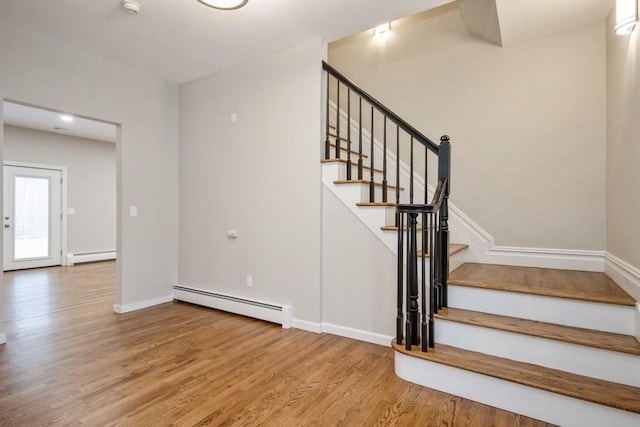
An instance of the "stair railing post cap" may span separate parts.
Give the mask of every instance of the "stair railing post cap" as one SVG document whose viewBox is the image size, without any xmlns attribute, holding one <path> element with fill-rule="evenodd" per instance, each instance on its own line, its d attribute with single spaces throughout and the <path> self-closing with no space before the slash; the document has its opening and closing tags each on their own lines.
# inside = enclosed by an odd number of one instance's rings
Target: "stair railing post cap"
<svg viewBox="0 0 640 427">
<path fill-rule="evenodd" d="M 442 135 L 440 139 L 440 142 L 443 143 L 448 143 L 450 142 L 450 138 L 449 135 Z"/>
</svg>

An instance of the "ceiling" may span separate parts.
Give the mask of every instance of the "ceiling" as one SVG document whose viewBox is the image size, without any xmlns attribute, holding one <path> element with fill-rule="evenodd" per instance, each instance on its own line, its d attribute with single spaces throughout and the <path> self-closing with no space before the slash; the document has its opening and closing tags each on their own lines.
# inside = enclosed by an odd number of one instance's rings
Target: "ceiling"
<svg viewBox="0 0 640 427">
<path fill-rule="evenodd" d="M 494 43 L 501 46 L 508 46 L 565 30 L 582 26 L 605 20 L 613 7 L 615 0 L 458 0 L 463 17 L 469 31 Z"/>
<path fill-rule="evenodd" d="M 72 122 L 66 122 L 61 119 L 62 113 L 21 104 L 5 101 L 3 104 L 4 123 L 10 125 L 84 138 L 114 143 L 116 142 L 116 125 L 108 123 L 75 116 Z"/>
<path fill-rule="evenodd" d="M 381 23 L 410 15 L 447 3 L 452 0 L 251 0 L 244 8 L 232 11 L 222 11 L 209 8 L 194 0 L 138 0 L 142 5 L 142 11 L 137 15 L 129 15 L 121 8 L 119 0 L 1 0 L 0 5 L 0 18 L 45 34 L 125 64 L 148 71 L 170 81 L 183 83 L 321 36 L 331 41 L 351 35 Z"/>
<path fill-rule="evenodd" d="M 143 10 L 137 15 L 129 15 L 122 8 L 119 0 L 0 0 L 0 26 L 3 20 L 28 28 L 110 59 L 123 63 L 176 83 L 187 82 L 317 37 L 324 37 L 330 42 L 362 31 L 381 23 L 412 15 L 454 1 L 446 0 L 251 0 L 240 10 L 222 11 L 209 8 L 194 0 L 139 0 Z M 604 20 L 613 7 L 614 0 L 457 0 L 469 31 L 501 46 L 507 46 L 560 31 Z M 60 123 L 60 113 L 5 102 L 5 121 L 9 124 L 111 142 L 115 141 L 115 126 L 78 117 L 73 123 Z"/>
</svg>

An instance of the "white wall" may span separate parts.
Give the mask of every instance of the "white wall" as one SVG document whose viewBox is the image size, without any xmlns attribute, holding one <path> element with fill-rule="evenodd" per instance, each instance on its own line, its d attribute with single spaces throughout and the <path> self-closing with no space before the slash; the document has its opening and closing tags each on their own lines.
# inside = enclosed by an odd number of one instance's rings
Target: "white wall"
<svg viewBox="0 0 640 427">
<path fill-rule="evenodd" d="M 176 85 L 142 72 L 4 21 L 0 21 L 0 99 L 13 100 L 121 124 L 117 153 L 118 265 L 118 294 L 116 304 L 123 306 L 169 295 L 177 277 L 178 123 L 178 89 Z M 131 218 L 128 214 L 130 204 L 138 207 L 139 216 Z"/>
<path fill-rule="evenodd" d="M 322 90 L 321 60 L 326 56 L 326 44 L 317 40 L 180 86 L 180 208 L 179 283 L 272 302 L 293 305 L 295 319 L 316 323 L 320 321 L 321 182 L 320 169 Z M 238 238 L 234 240 L 226 237 L 227 229 L 238 229 Z M 253 288 L 245 287 L 246 275 L 253 275 Z M 235 112 L 237 121 L 230 120 Z"/>
<path fill-rule="evenodd" d="M 635 270 L 629 277 L 629 286 L 625 287 L 636 299 L 640 299 L 640 137 L 640 28 L 637 27 L 631 35 L 619 36 L 614 33 L 615 13 L 612 13 L 607 23 L 607 147 L 606 155 L 607 167 L 606 181 L 607 251 L 627 264 L 628 269 Z M 636 333 L 640 335 L 640 328 Z"/>
<path fill-rule="evenodd" d="M 75 209 L 75 215 L 68 215 L 67 253 L 80 253 L 104 251 L 116 251 L 116 144 L 87 139 L 13 126 L 4 125 L 4 161 L 10 161 L 67 167 L 68 207 Z"/>
<path fill-rule="evenodd" d="M 394 22 L 388 39 L 373 38 L 369 31 L 329 44 L 329 62 L 339 70 L 432 139 L 438 140 L 440 135 L 449 134 L 452 139 L 452 202 L 492 235 L 497 245 L 562 249 L 604 250 L 605 241 L 605 153 L 606 131 L 604 23 L 599 23 L 507 47 L 499 47 L 468 34 L 459 10 L 455 4 Z"/>
</svg>

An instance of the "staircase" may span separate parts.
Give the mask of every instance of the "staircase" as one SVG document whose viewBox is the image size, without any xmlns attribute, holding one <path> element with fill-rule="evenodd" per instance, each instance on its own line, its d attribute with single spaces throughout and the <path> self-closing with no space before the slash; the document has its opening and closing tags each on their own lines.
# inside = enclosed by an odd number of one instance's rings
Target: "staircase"
<svg viewBox="0 0 640 427">
<path fill-rule="evenodd" d="M 428 203 L 435 203 L 437 190 L 430 186 L 426 146 L 422 172 L 414 171 L 414 141 L 411 137 L 410 166 L 406 165 L 400 149 L 402 122 L 394 115 L 388 120 L 398 125 L 394 144 L 387 145 L 387 110 L 334 69 L 324 63 L 327 74 L 327 136 L 323 159 L 323 183 L 392 251 L 399 256 L 398 331 L 392 345 L 395 351 L 396 374 L 405 380 L 534 418 L 564 426 L 640 426 L 640 344 L 634 335 L 636 302 L 603 273 L 545 269 L 541 268 L 465 263 L 466 243 L 449 244 L 445 196 L 443 210 L 439 204 L 432 209 L 433 221 L 418 221 Z M 374 109 L 383 108 L 384 126 L 381 137 L 374 137 Z M 397 212 L 414 206 L 422 208 L 412 225 Z M 340 104 L 340 90 L 330 89 L 331 78 L 343 85 L 347 88 L 346 106 Z M 362 99 L 371 106 L 371 119 L 363 126 Z M 352 115 L 352 92 L 357 94 L 358 116 Z M 405 333 L 404 326 L 413 315 L 415 323 Z M 414 202 L 414 193 L 424 195 L 420 204 Z M 447 260 L 428 261 L 432 254 Z M 448 246 L 448 256 L 437 247 Z M 419 327 L 419 315 L 423 316 L 421 330 L 416 334 Z M 448 181 L 444 180 L 443 191 L 448 190 Z M 403 241 L 408 243 L 405 255 Z M 423 290 L 418 296 L 420 282 Z"/>
</svg>

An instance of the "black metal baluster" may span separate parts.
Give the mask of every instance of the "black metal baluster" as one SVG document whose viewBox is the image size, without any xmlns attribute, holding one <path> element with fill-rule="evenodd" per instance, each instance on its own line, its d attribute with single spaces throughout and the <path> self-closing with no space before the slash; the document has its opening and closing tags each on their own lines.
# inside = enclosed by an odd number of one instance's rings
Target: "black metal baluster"
<svg viewBox="0 0 640 427">
<path fill-rule="evenodd" d="M 435 288 L 434 311 L 436 314 L 443 306 L 442 304 L 443 298 L 441 282 L 441 272 L 440 274 L 441 265 L 440 261 L 441 257 L 439 226 L 438 214 L 434 213 L 436 226 L 434 247 L 432 252 L 434 261 L 434 284 Z"/>
<path fill-rule="evenodd" d="M 348 88 L 348 96 L 347 101 L 348 105 L 347 110 L 347 180 L 351 181 L 352 177 L 352 172 L 351 149 L 351 103 L 350 98 L 351 90 L 352 89 Z"/>
<path fill-rule="evenodd" d="M 400 136 L 399 129 L 400 129 L 398 125 L 396 125 L 397 132 L 396 133 L 396 204 L 400 204 L 400 142 Z"/>
<path fill-rule="evenodd" d="M 338 79 L 337 84 L 337 96 L 336 119 L 336 136 L 335 151 L 335 155 L 336 159 L 340 159 L 341 156 L 340 151 L 341 150 L 340 143 L 340 82 Z"/>
<path fill-rule="evenodd" d="M 411 260 L 417 259 L 416 254 L 411 251 L 412 246 L 411 241 L 411 224 L 410 211 L 406 211 L 407 223 L 406 227 L 407 231 L 406 242 L 407 249 L 406 266 L 406 304 L 405 325 L 405 347 L 407 350 L 411 350 L 413 333 L 412 332 L 412 326 L 410 317 L 411 297 L 411 285 L 413 274 L 413 261 Z"/>
<path fill-rule="evenodd" d="M 430 255 L 429 292 L 429 347 L 434 348 L 435 344 L 434 319 L 434 309 L 436 298 L 434 279 L 434 257 Z M 434 214 L 432 213 L 429 217 L 429 229 L 428 233 L 429 239 L 429 250 L 433 255 L 435 235 L 434 230 Z"/>
<path fill-rule="evenodd" d="M 396 212 L 399 224 L 398 233 L 398 245 L 397 268 L 397 307 L 396 330 L 396 342 L 398 345 L 402 345 L 403 336 L 402 325 L 404 316 L 403 311 L 403 289 L 404 285 L 403 280 L 403 266 L 404 262 L 403 255 L 403 247 L 404 243 L 403 239 L 404 231 L 403 233 L 404 213 Z"/>
<path fill-rule="evenodd" d="M 411 265 L 411 280 L 408 284 L 409 288 L 409 304 L 407 308 L 407 316 L 411 325 L 411 335 L 407 334 L 407 341 L 411 341 L 414 345 L 418 344 L 419 307 L 418 300 L 418 289 L 417 266 L 418 255 L 417 252 L 417 212 L 412 211 L 409 215 L 410 245 L 409 255 L 410 259 L 407 263 Z"/>
<path fill-rule="evenodd" d="M 425 146 L 424 149 L 424 160 L 425 164 L 424 185 L 424 203 L 427 204 L 429 203 L 428 190 L 428 151 L 429 151 Z"/>
<path fill-rule="evenodd" d="M 362 134 L 362 98 L 360 95 L 359 100 L 359 147 L 358 151 L 359 155 L 358 160 L 358 180 L 363 180 L 363 157 Z"/>
<path fill-rule="evenodd" d="M 414 138 L 415 137 L 411 136 L 410 141 L 410 195 L 410 203 L 413 204 L 414 179 Z"/>
<path fill-rule="evenodd" d="M 421 347 L 423 352 L 428 352 L 428 344 L 430 337 L 428 329 L 427 318 L 428 315 L 427 306 L 429 298 L 427 293 L 426 284 L 427 280 L 426 275 L 426 266 L 427 258 L 426 260 L 427 249 L 426 240 L 427 218 L 427 214 L 423 212 L 421 216 L 422 227 L 421 238 L 422 236 L 421 248 L 423 256 L 422 255 L 421 271 L 422 275 L 421 280 L 421 293 L 422 297 L 421 316 Z"/>
<path fill-rule="evenodd" d="M 384 118 L 384 122 L 383 133 L 384 131 L 383 140 L 383 170 L 382 191 L 382 202 L 385 203 L 388 201 L 387 194 L 387 117 L 385 114 Z"/>
<path fill-rule="evenodd" d="M 329 116 L 330 110 L 329 106 L 330 96 L 330 75 L 327 71 L 327 76 L 326 87 L 327 85 L 326 94 L 326 118 L 325 116 L 326 124 L 326 129 L 325 150 L 325 159 L 330 159 L 330 120 Z"/>
<path fill-rule="evenodd" d="M 369 195 L 370 203 L 375 203 L 375 192 L 374 169 L 374 108 L 372 104 L 371 109 L 371 122 L 370 145 L 370 172 Z"/>
<path fill-rule="evenodd" d="M 439 226 L 441 255 L 440 283 L 442 290 L 442 306 L 448 307 L 448 281 L 449 259 L 449 237 L 448 214 L 448 202 L 450 187 L 451 172 L 450 155 L 450 139 L 448 135 L 443 135 L 440 140 L 439 152 L 439 163 L 438 170 L 439 180 L 446 179 L 443 199 L 440 208 L 440 228 Z"/>
</svg>

